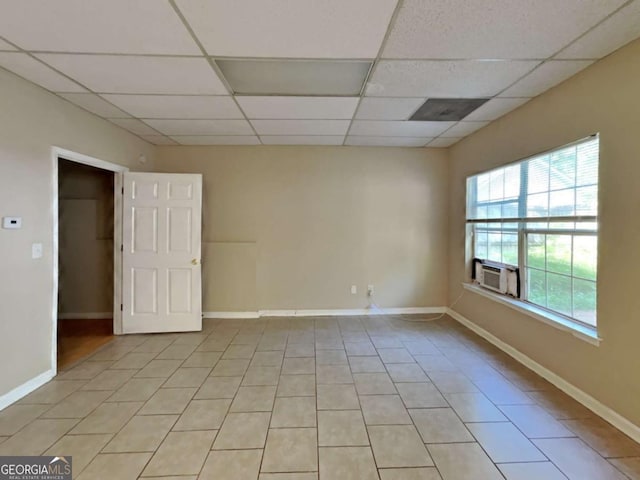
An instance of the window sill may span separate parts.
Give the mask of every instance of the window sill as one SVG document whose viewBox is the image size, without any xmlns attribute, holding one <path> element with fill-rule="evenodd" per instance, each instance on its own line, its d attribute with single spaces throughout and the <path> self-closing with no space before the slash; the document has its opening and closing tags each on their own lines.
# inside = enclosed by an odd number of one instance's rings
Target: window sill
<svg viewBox="0 0 640 480">
<path fill-rule="evenodd" d="M 598 346 L 602 340 L 598 337 L 597 330 L 564 317 L 553 313 L 526 302 L 489 291 L 475 284 L 467 283 L 463 283 L 464 289 L 480 295 L 507 306 L 530 317 L 559 329 L 570 333 L 574 336 L 593 345 Z"/>
</svg>

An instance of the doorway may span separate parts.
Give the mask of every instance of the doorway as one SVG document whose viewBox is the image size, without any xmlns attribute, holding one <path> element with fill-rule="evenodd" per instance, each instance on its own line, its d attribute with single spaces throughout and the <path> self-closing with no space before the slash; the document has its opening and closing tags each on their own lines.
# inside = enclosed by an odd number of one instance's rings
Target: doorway
<svg viewBox="0 0 640 480">
<path fill-rule="evenodd" d="M 58 161 L 58 314 L 57 337 L 57 359 L 58 369 L 63 368 L 87 356 L 113 338 L 114 257 L 113 253 L 114 239 L 114 172 L 68 160 L 61 157 Z"/>
<path fill-rule="evenodd" d="M 202 330 L 201 246 L 202 176 L 197 174 L 130 173 L 128 168 L 58 147 L 52 147 L 53 174 L 53 262 L 51 370 L 55 376 L 59 368 L 58 348 L 62 348 L 61 357 L 65 355 L 65 339 L 73 337 L 74 358 L 60 361 L 60 368 L 88 355 L 117 334 L 196 331 Z M 102 217 L 110 219 L 100 227 L 97 197 L 88 198 L 83 196 L 67 198 L 65 179 L 67 168 L 78 167 L 78 163 L 87 172 L 106 174 L 113 201 L 104 211 Z M 102 263 L 112 267 L 108 273 L 92 274 L 86 264 L 77 274 L 76 283 L 66 280 L 69 264 L 80 258 L 79 252 L 86 247 L 72 229 L 65 234 L 66 224 L 71 224 L 84 232 L 84 239 L 94 236 L 94 240 L 110 241 L 112 257 Z M 62 203 L 68 200 L 93 200 L 94 207 L 71 207 L 85 212 L 73 220 Z M 73 311 L 69 306 L 104 294 L 102 306 Z M 109 294 L 112 299 L 112 308 L 106 307 Z M 95 220 L 88 221 L 95 207 Z M 105 308 L 105 311 L 90 311 L 94 308 Z M 100 324 L 89 320 L 103 320 Z M 95 341 L 87 341 L 87 337 L 93 337 Z"/>
</svg>

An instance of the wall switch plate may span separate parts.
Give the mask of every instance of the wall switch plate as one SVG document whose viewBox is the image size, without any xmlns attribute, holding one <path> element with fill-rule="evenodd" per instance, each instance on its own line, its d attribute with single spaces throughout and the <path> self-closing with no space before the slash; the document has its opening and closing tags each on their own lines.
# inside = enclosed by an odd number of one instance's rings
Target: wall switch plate
<svg viewBox="0 0 640 480">
<path fill-rule="evenodd" d="M 38 259 L 42 257 L 43 255 L 43 244 L 39 243 L 33 243 L 32 246 L 32 259 Z"/>
<path fill-rule="evenodd" d="M 352 285 L 351 288 L 351 294 L 357 294 L 357 287 L 356 285 Z"/>
<path fill-rule="evenodd" d="M 374 285 L 368 285 L 367 291 L 367 295 L 370 297 L 372 297 L 374 293 Z"/>
<path fill-rule="evenodd" d="M 3 220 L 2 225 L 4 229 L 20 229 L 22 225 L 22 218 L 20 217 L 3 217 Z"/>
</svg>

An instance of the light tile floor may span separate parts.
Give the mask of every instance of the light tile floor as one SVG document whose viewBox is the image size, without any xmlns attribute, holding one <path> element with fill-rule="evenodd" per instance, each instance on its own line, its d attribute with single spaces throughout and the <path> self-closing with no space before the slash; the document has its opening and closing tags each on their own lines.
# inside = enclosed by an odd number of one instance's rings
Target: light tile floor
<svg viewBox="0 0 640 480">
<path fill-rule="evenodd" d="M 89 358 L 62 372 L 51 382 L 0 413 L 0 455 L 72 455 L 75 478 L 124 480 L 142 478 L 265 480 L 494 480 L 607 480 L 640 479 L 640 446 L 529 370 L 447 317 L 436 321 L 422 321 L 417 317 L 277 318 L 254 320 L 205 320 L 203 333 L 119 336 Z"/>
</svg>

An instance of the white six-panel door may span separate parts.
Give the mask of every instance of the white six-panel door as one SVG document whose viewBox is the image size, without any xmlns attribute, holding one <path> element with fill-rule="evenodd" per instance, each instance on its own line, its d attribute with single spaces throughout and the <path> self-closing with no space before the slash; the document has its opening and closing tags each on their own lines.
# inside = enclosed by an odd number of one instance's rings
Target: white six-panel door
<svg viewBox="0 0 640 480">
<path fill-rule="evenodd" d="M 124 173 L 123 213 L 123 313 L 122 317 L 123 333 L 139 333 L 197 331 L 202 329 L 201 272 L 201 227 L 202 175 L 193 174 Z"/>
</svg>

